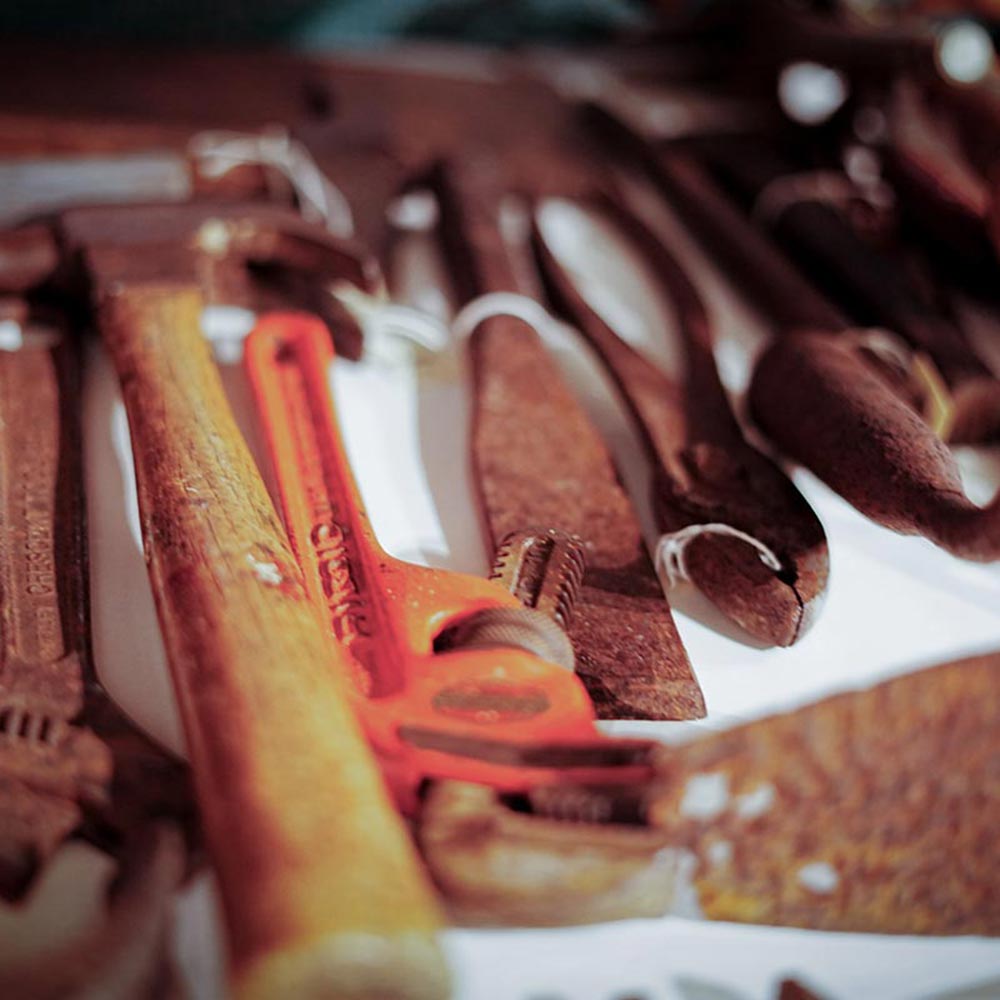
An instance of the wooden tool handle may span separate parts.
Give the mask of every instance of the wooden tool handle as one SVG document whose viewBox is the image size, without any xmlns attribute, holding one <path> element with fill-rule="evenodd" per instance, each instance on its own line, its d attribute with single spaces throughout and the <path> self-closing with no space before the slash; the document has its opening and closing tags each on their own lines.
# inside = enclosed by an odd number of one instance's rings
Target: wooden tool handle
<svg viewBox="0 0 1000 1000">
<path fill-rule="evenodd" d="M 122 385 L 130 425 L 147 562 L 187 738 L 208 848 L 218 877 L 229 934 L 233 987 L 240 997 L 432 998 L 447 994 L 447 975 L 434 939 L 439 916 L 406 832 L 387 797 L 379 770 L 359 731 L 348 698 L 342 652 L 326 634 L 282 532 L 268 494 L 236 425 L 200 329 L 201 296 L 193 287 L 112 286 L 99 304 L 102 330 Z"/>
</svg>

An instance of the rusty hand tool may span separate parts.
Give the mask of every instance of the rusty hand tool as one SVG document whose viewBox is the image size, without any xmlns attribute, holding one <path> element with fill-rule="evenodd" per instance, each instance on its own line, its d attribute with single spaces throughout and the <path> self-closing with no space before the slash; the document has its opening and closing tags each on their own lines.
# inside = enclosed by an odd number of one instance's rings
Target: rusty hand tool
<svg viewBox="0 0 1000 1000">
<path fill-rule="evenodd" d="M 644 545 L 636 515 L 618 479 L 606 447 L 544 347 L 537 331 L 522 318 L 499 314 L 481 320 L 469 336 L 475 395 L 473 426 L 474 465 L 493 547 L 513 531 L 539 526 L 558 529 L 583 539 L 588 563 L 570 631 L 578 669 L 601 717 L 690 718 L 704 714 L 704 704 L 657 576 Z M 486 294 L 522 288 L 497 220 L 499 200 L 495 185 L 451 164 L 434 178 L 441 208 L 441 233 L 460 297 L 467 302 Z"/>
<path fill-rule="evenodd" d="M 651 488 L 658 529 L 669 538 L 701 524 L 736 529 L 745 536 L 705 532 L 684 543 L 685 574 L 727 615 L 760 640 L 790 646 L 809 628 L 822 602 L 830 567 L 822 524 L 785 474 L 769 459 L 747 443 L 733 415 L 714 362 L 708 318 L 703 301 L 683 269 L 651 229 L 628 208 L 623 192 L 603 191 L 581 202 L 634 245 L 677 310 L 681 368 L 670 376 L 621 338 L 589 303 L 549 241 L 538 209 L 534 216 L 534 240 L 552 301 L 595 349 L 611 373 L 641 431 L 645 448 L 655 470 Z M 760 550 L 746 542 L 747 534 L 780 561 L 777 569 L 762 562 Z"/>
<path fill-rule="evenodd" d="M 37 870 L 70 833 L 78 830 L 100 846 L 116 853 L 127 832 L 162 814 L 190 826 L 189 793 L 182 764 L 148 740 L 121 714 L 98 681 L 90 648 L 83 485 L 80 463 L 81 436 L 80 391 L 82 364 L 80 348 L 57 316 L 32 315 L 24 304 L 8 301 L 0 311 L 0 330 L 6 339 L 0 354 L 0 523 L 5 531 L 0 549 L 0 800 L 0 896 L 19 899 L 29 887 Z"/>
<path fill-rule="evenodd" d="M 1000 653 L 994 652 L 918 670 L 862 690 L 834 695 L 790 712 L 714 733 L 666 750 L 662 760 L 663 794 L 652 808 L 656 821 L 670 830 L 670 844 L 692 853 L 693 889 L 702 913 L 710 919 L 798 926 L 837 931 L 913 934 L 1000 934 L 1000 902 L 995 891 L 996 824 L 1000 818 L 1000 743 L 996 723 L 1000 707 Z"/>
<path fill-rule="evenodd" d="M 785 205 L 767 222 L 778 243 L 786 247 L 817 286 L 846 304 L 851 317 L 862 324 L 881 324 L 900 336 L 914 353 L 922 357 L 923 371 L 932 363 L 948 390 L 948 415 L 937 428 L 945 438 L 959 442 L 986 440 L 1000 432 L 1000 383 L 967 342 L 960 330 L 944 315 L 921 300 L 902 268 L 892 257 L 863 240 L 837 208 L 818 199 L 805 197 Z M 795 169 L 778 154 L 752 143 L 742 143 L 728 155 L 714 154 L 710 160 L 712 167 L 738 189 L 743 197 L 755 198 L 761 206 L 767 189 L 779 184 Z"/>
<path fill-rule="evenodd" d="M 958 467 L 952 455 L 915 412 L 893 393 L 888 382 L 864 355 L 864 350 L 838 336 L 803 332 L 773 343 L 758 361 L 748 398 L 755 422 L 785 453 L 803 463 L 865 515 L 899 533 L 920 534 L 962 558 L 988 562 L 1000 558 L 1000 497 L 981 508 L 964 494 Z"/>
<path fill-rule="evenodd" d="M 245 355 L 288 532 L 310 590 L 347 656 L 334 659 L 334 669 L 350 671 L 362 724 L 400 806 L 418 817 L 420 839 L 431 871 L 454 911 L 465 919 L 541 923 L 573 922 L 663 912 L 671 892 L 670 868 L 655 859 L 663 839 L 644 823 L 639 808 L 650 778 L 651 742 L 603 738 L 595 728 L 593 707 L 566 659 L 566 641 L 556 622 L 566 622 L 582 572 L 580 552 L 571 539 L 547 532 L 528 532 L 504 541 L 491 580 L 417 566 L 392 558 L 381 549 L 365 514 L 341 444 L 329 388 L 332 347 L 322 323 L 301 314 L 263 316 L 247 341 Z"/>
<path fill-rule="evenodd" d="M 280 210 L 230 205 L 86 210 L 63 214 L 43 232 L 61 252 L 61 265 L 49 281 L 89 286 L 101 332 L 122 386 L 132 439 L 146 558 L 187 739 L 206 843 L 218 878 L 229 937 L 232 985 L 241 996 L 438 997 L 446 992 L 447 976 L 433 937 L 438 913 L 406 832 L 390 803 L 349 704 L 345 686 L 328 666 L 334 649 L 310 600 L 258 472 L 233 419 L 199 325 L 204 300 L 194 275 L 194 260 L 208 252 L 257 267 L 282 264 L 299 272 L 371 284 L 372 272 L 352 247 Z"/>
<path fill-rule="evenodd" d="M 599 108 L 590 109 L 591 122 L 642 168 L 701 242 L 727 264 L 727 272 L 756 301 L 781 335 L 758 361 L 750 391 L 752 418 L 782 451 L 811 469 L 858 510 L 895 531 L 921 534 L 962 557 L 986 561 L 1000 554 L 995 530 L 997 502 L 987 509 L 978 508 L 963 494 L 954 458 L 928 424 L 899 395 L 899 385 L 880 357 L 883 331 L 855 330 L 843 313 L 802 276 L 761 232 L 754 227 L 697 163 L 683 154 L 657 151 L 641 137 Z"/>
</svg>

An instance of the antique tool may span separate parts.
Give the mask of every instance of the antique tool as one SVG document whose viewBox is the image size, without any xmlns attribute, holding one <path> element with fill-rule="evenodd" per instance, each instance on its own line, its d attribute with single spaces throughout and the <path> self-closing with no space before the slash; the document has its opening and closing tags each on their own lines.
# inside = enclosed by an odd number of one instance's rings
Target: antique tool
<svg viewBox="0 0 1000 1000">
<path fill-rule="evenodd" d="M 133 445 L 144 545 L 173 680 L 178 694 L 207 847 L 218 878 L 228 930 L 232 986 L 240 996 L 438 997 L 447 992 L 447 975 L 434 939 L 438 916 L 427 883 L 354 718 L 342 676 L 329 665 L 339 656 L 310 600 L 265 488 L 232 417 L 199 323 L 204 301 L 194 267 L 207 254 L 236 266 L 284 267 L 322 279 L 344 278 L 370 288 L 375 274 L 353 247 L 279 209 L 228 204 L 75 211 L 16 234 L 21 245 L 33 237 L 59 268 L 35 278 L 52 292 L 86 282 L 96 306 L 98 324 L 121 382 Z"/>
<path fill-rule="evenodd" d="M 944 439 L 958 442 L 981 441 L 1000 433 L 1000 383 L 946 316 L 933 309 L 914 291 L 906 274 L 891 257 L 859 237 L 836 207 L 814 196 L 797 196 L 789 200 L 772 198 L 775 207 L 767 210 L 768 194 L 787 182 L 794 169 L 776 153 L 745 142 L 727 156 L 714 155 L 709 162 L 747 197 L 755 198 L 759 216 L 817 285 L 846 303 L 854 320 L 886 326 L 903 339 L 915 356 L 914 365 L 942 384 L 947 394 L 947 413 L 939 418 L 936 429 Z"/>
<path fill-rule="evenodd" d="M 567 620 L 582 571 L 579 549 L 567 537 L 532 531 L 505 541 L 491 580 L 417 566 L 387 556 L 373 534 L 344 455 L 328 385 L 333 349 L 323 324 L 300 313 L 264 315 L 246 342 L 245 361 L 256 399 L 289 537 L 315 601 L 325 609 L 329 627 L 349 656 L 358 713 L 400 807 L 418 818 L 419 835 L 430 869 L 454 911 L 466 919 L 539 923 L 577 922 L 662 912 L 670 897 L 673 870 L 656 856 L 664 841 L 636 812 L 651 778 L 652 742 L 601 737 L 595 726 L 593 706 L 572 668 L 572 654 L 557 622 Z"/>
<path fill-rule="evenodd" d="M 659 152 L 603 110 L 590 109 L 591 121 L 639 164 L 710 252 L 717 252 L 730 274 L 763 310 L 781 335 L 757 362 L 749 394 L 753 419 L 783 452 L 809 468 L 865 515 L 897 532 L 920 534 L 963 557 L 984 561 L 995 559 L 1000 551 L 996 529 L 1000 501 L 981 509 L 964 495 L 955 459 L 934 431 L 912 408 L 909 392 L 901 389 L 899 367 L 912 365 L 912 357 L 904 351 L 899 361 L 898 341 L 884 331 L 853 328 L 841 311 L 811 285 L 760 231 L 756 230 L 695 161 L 681 153 Z"/>
<path fill-rule="evenodd" d="M 604 443 L 564 381 L 531 322 L 512 314 L 511 296 L 489 299 L 493 293 L 516 293 L 522 286 L 499 228 L 497 191 L 491 184 L 451 165 L 435 177 L 441 212 L 441 233 L 460 297 L 486 307 L 469 336 L 475 386 L 474 461 L 493 547 L 513 531 L 540 526 L 564 531 L 583 539 L 588 563 L 570 630 L 579 672 L 602 718 L 692 718 L 704 714 L 703 700 L 643 540 L 634 511 L 619 482 Z"/>
<path fill-rule="evenodd" d="M 692 854 L 692 884 L 699 908 L 707 918 L 841 931 L 914 934 L 1000 934 L 1000 902 L 995 892 L 996 824 L 1000 818 L 1000 743 L 996 723 L 1000 709 L 1000 653 L 994 652 L 918 670 L 863 690 L 835 695 L 796 710 L 712 734 L 666 750 L 662 759 L 663 795 L 653 807 L 654 821 L 670 830 L 670 844 Z"/>
<path fill-rule="evenodd" d="M 773 462 L 747 443 L 731 411 L 715 366 L 707 313 L 701 298 L 684 271 L 653 231 L 628 208 L 623 192 L 604 192 L 581 203 L 627 238 L 646 261 L 677 311 L 681 369 L 670 376 L 617 334 L 588 300 L 584 291 L 560 260 L 558 246 L 546 232 L 543 202 L 534 215 L 535 244 L 552 302 L 594 347 L 613 376 L 639 428 L 655 472 L 651 489 L 658 530 L 664 533 L 660 545 L 679 547 L 685 576 L 693 581 L 720 609 L 759 640 L 789 646 L 809 628 L 822 602 L 829 570 L 828 550 L 822 526 L 801 494 Z"/>
<path fill-rule="evenodd" d="M 83 486 L 80 464 L 81 434 L 80 393 L 82 362 L 80 348 L 58 316 L 32 315 L 25 304 L 8 299 L 0 311 L 0 518 L 4 538 L 0 550 L 0 802 L 0 895 L 7 899 L 22 898 L 40 867 L 72 832 L 81 832 L 99 846 L 116 853 L 129 833 L 160 815 L 191 827 L 189 793 L 183 765 L 140 733 L 116 707 L 97 679 L 90 647 Z"/>
<path fill-rule="evenodd" d="M 800 333 L 774 342 L 758 361 L 748 398 L 755 421 L 785 453 L 803 463 L 865 515 L 897 532 L 922 535 L 956 555 L 979 562 L 1000 559 L 1000 496 L 982 508 L 965 495 L 955 458 L 915 412 L 890 390 L 890 384 L 865 356 L 865 342 L 821 333 Z"/>
</svg>

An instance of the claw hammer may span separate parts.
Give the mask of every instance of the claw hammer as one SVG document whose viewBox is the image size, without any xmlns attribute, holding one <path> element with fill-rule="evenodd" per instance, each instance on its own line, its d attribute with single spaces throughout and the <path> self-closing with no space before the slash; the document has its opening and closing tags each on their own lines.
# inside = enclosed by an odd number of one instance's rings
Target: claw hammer
<svg viewBox="0 0 1000 1000">
<path fill-rule="evenodd" d="M 146 560 L 185 730 L 207 845 L 219 883 L 229 942 L 231 986 L 240 998 L 311 997 L 422 1000 L 447 994 L 447 974 L 434 938 L 440 918 L 425 876 L 355 719 L 343 679 L 349 671 L 330 668 L 343 654 L 327 633 L 306 589 L 268 495 L 236 425 L 200 329 L 205 283 L 217 285 L 223 266 L 240 271 L 288 269 L 319 283 L 338 277 L 370 289 L 378 274 L 358 249 L 280 209 L 230 204 L 76 210 L 0 238 L 0 287 L 42 295 L 89 296 L 107 350 L 121 382 L 133 447 Z M 29 252 L 5 270 L 4 239 Z"/>
</svg>

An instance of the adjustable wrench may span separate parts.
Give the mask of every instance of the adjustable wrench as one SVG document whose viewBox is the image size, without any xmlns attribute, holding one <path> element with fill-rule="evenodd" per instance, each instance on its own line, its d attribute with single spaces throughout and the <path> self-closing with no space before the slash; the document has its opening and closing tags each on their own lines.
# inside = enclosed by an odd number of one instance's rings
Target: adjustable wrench
<svg viewBox="0 0 1000 1000">
<path fill-rule="evenodd" d="M 351 475 L 338 430 L 328 381 L 333 352 L 329 334 L 321 322 L 299 313 L 263 316 L 245 344 L 245 358 L 289 538 L 314 600 L 325 609 L 329 629 L 349 655 L 357 712 L 400 807 L 420 818 L 421 837 L 433 875 L 459 910 L 540 923 L 663 911 L 667 889 L 652 863 L 663 839 L 636 812 L 653 772 L 654 742 L 602 737 L 596 729 L 593 705 L 577 675 L 551 661 L 559 654 L 558 627 L 541 610 L 525 608 L 500 582 L 417 566 L 389 557 L 376 540 Z M 504 874 L 470 863 L 471 840 L 452 835 L 474 816 L 491 818 L 476 831 L 488 830 L 512 865 Z M 562 878 L 519 887 L 515 859 L 542 852 Z M 582 567 L 555 542 L 545 555 L 578 582 Z M 513 582 L 519 576 L 509 568 L 525 539 L 511 539 L 496 574 Z M 627 893 L 627 877 L 650 869 L 642 901 Z M 568 612 L 567 603 L 548 591 L 537 601 L 558 616 Z M 568 869 L 567 857 L 585 853 L 589 882 Z M 572 814 L 594 820 L 590 827 L 558 822 Z M 511 795 L 518 799 L 518 816 L 510 812 Z"/>
</svg>

